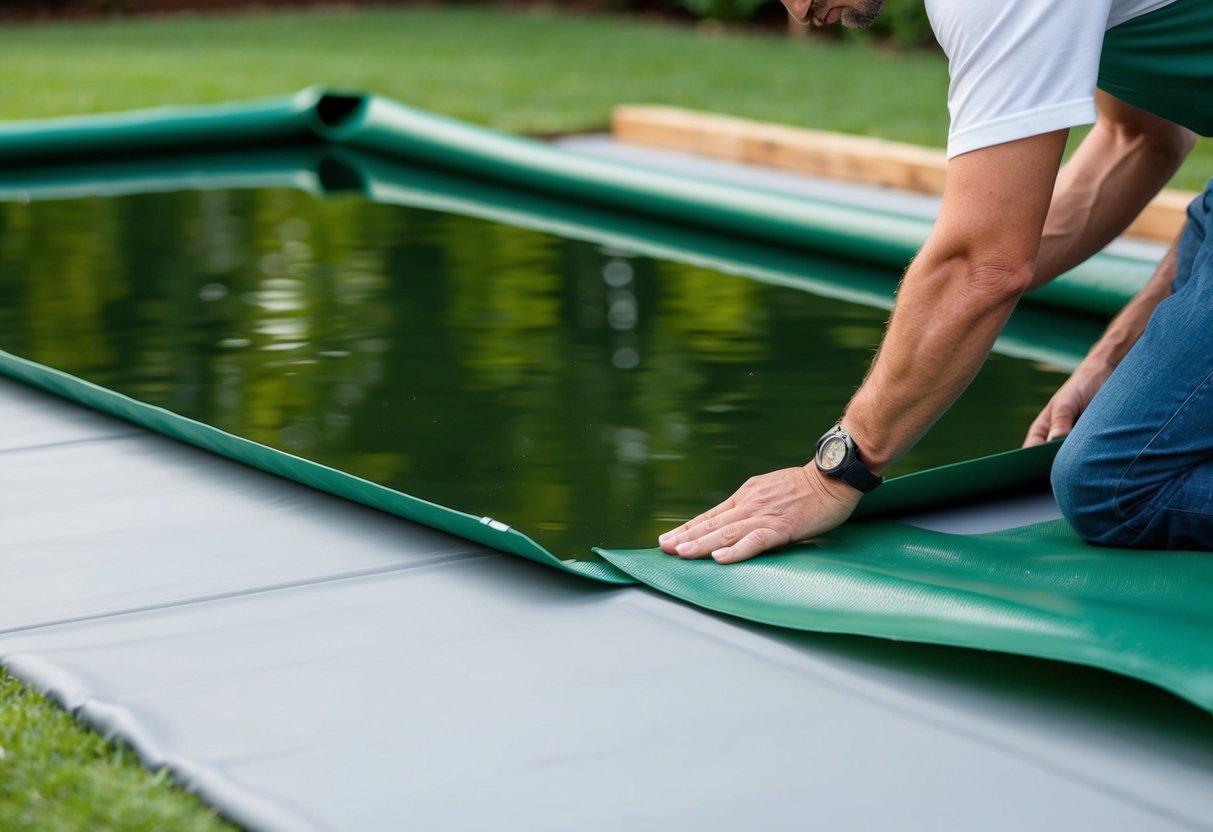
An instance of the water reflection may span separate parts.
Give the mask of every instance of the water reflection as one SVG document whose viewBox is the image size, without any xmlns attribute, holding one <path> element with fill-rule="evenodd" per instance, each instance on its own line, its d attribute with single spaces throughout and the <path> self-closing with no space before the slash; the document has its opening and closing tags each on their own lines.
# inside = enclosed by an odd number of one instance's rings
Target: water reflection
<svg viewBox="0 0 1213 832">
<path fill-rule="evenodd" d="M 0 347 L 261 442 L 455 508 L 508 520 L 563 556 L 585 554 L 592 544 L 647 545 L 662 528 L 719 500 L 751 473 L 804 460 L 861 376 L 884 324 L 885 312 L 678 264 L 463 217 L 369 203 L 353 196 L 321 201 L 290 190 L 176 193 L 0 206 Z M 966 398 L 898 468 L 901 472 L 1012 447 L 1061 377 L 1026 362 L 996 356 Z"/>
</svg>

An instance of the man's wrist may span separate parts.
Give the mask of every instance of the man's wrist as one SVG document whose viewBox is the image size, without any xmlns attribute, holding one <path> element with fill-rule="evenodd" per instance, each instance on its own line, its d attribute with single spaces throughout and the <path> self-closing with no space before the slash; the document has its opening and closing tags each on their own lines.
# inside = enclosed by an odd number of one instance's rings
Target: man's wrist
<svg viewBox="0 0 1213 832">
<path fill-rule="evenodd" d="M 840 422 L 825 432 L 817 442 L 813 462 L 820 473 L 833 480 L 840 482 L 861 493 L 869 493 L 881 484 L 883 477 L 872 471 L 867 464 L 859 445 Z"/>
<path fill-rule="evenodd" d="M 871 427 L 872 419 L 867 418 L 862 406 L 853 401 L 839 424 L 848 432 L 860 450 L 861 458 L 867 468 L 874 474 L 882 476 L 898 455 L 889 442 L 883 443 L 879 440 L 883 433 Z"/>
<path fill-rule="evenodd" d="M 823 473 L 816 464 L 815 460 L 811 460 L 802 467 L 807 477 L 819 492 L 842 505 L 852 506 L 857 503 L 863 495 L 859 490 L 842 481 Z"/>
</svg>

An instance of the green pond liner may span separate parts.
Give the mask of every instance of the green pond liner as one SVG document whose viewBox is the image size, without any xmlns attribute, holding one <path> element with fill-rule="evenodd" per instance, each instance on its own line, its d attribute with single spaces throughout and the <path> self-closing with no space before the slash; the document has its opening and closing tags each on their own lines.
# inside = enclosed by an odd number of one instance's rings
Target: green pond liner
<svg viewBox="0 0 1213 832">
<path fill-rule="evenodd" d="M 317 142 L 353 147 L 516 187 L 743 237 L 900 270 L 911 260 L 930 232 L 932 221 L 822 200 L 778 194 L 721 183 L 699 182 L 649 169 L 586 157 L 539 142 L 464 123 L 370 94 L 345 94 L 310 88 L 288 97 L 243 103 L 179 107 L 0 124 L 0 166 L 62 160 Z M 1149 278 L 1155 264 L 1129 257 L 1100 254 L 1030 296 L 1035 302 L 1102 316 L 1114 314 Z"/>
<path fill-rule="evenodd" d="M 1059 440 L 1029 448 L 1020 448 L 919 471 L 890 479 L 878 489 L 865 496 L 853 514 L 853 519 L 863 519 L 957 505 L 965 502 L 1007 495 L 1044 486 L 1047 482 L 1053 461 L 1061 445 Z"/>
<path fill-rule="evenodd" d="M 1093 666 L 1148 681 L 1213 712 L 1213 604 L 1213 559 L 1208 554 L 1099 549 L 1083 543 L 1064 521 L 1058 520 L 983 535 L 954 535 L 883 521 L 847 524 L 816 542 L 723 568 L 709 560 L 683 560 L 656 550 L 596 550 L 612 563 L 649 586 L 705 608 L 765 624 L 806 631 L 844 633 L 1015 653 Z"/>
<path fill-rule="evenodd" d="M 1045 485 L 1055 445 L 1019 450 L 893 479 L 866 501 L 856 519 L 818 541 L 733 566 L 677 559 L 654 550 L 597 549 L 598 560 L 561 561 L 503 519 L 455 511 L 248 440 L 6 352 L 0 352 L 0 372 L 73 401 L 246 464 L 509 553 L 611 584 L 639 582 L 704 607 L 768 624 L 806 630 L 850 633 L 1018 653 L 1085 664 L 1144 679 L 1213 711 L 1212 559 L 1201 554 L 1128 552 L 1087 547 L 1060 521 L 984 535 L 949 535 L 872 517 L 935 508 Z M 169 168 L 138 185 L 93 163 L 107 156 L 129 165 L 140 155 L 312 145 L 336 154 L 305 155 L 268 172 L 275 182 L 319 194 L 354 189 L 380 201 L 424 205 L 589 236 L 597 221 L 614 214 L 608 234 L 645 244 L 640 217 L 674 223 L 683 231 L 646 243 L 691 257 L 706 238 L 724 236 L 736 250 L 706 249 L 703 260 L 743 274 L 756 244 L 784 247 L 764 272 L 773 282 L 804 280 L 787 265 L 799 250 L 856 260 L 857 293 L 887 304 L 892 280 L 864 287 L 863 269 L 902 269 L 930 229 L 927 221 L 679 178 L 584 157 L 460 123 L 371 96 L 340 96 L 312 89 L 289 98 L 249 104 L 159 110 L 0 126 L 0 190 L 39 194 L 59 199 L 76 187 L 173 187 Z M 1058 283 L 1042 300 L 1099 315 L 1114 311 L 1149 274 L 1145 261 L 1101 255 Z M 202 161 L 186 183 L 258 182 L 256 170 L 231 161 L 208 181 Z M 29 165 L 65 161 L 58 183 L 31 179 Z M 467 187 L 426 190 L 436 182 L 463 178 Z M 1066 315 L 1046 312 L 1050 327 L 1065 328 Z M 1056 351 L 1068 360 L 1078 353 L 1076 341 Z M 360 163 L 349 148 L 374 153 Z M 582 204 L 583 215 L 568 210 L 569 201 Z"/>
<path fill-rule="evenodd" d="M 140 155 L 288 145 L 320 141 L 321 121 L 334 109 L 336 98 L 316 86 L 291 95 L 258 100 L 194 106 L 169 106 L 129 111 L 0 123 L 0 166 L 25 165 L 37 162 L 142 156 Z"/>
</svg>

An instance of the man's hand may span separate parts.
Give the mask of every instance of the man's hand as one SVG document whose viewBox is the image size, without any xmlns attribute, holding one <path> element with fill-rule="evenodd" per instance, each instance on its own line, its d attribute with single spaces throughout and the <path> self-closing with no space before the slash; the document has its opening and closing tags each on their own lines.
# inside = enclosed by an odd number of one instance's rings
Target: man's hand
<svg viewBox="0 0 1213 832">
<path fill-rule="evenodd" d="M 1152 278 L 1112 321 L 1104 333 L 1071 376 L 1053 396 L 1031 425 L 1023 445 L 1029 447 L 1067 435 L 1097 393 L 1142 334 L 1156 307 L 1171 294 L 1178 267 L 1177 260 L 1178 245 L 1184 233 L 1181 229 L 1162 259 Z"/>
<path fill-rule="evenodd" d="M 1083 412 L 1115 368 L 1103 362 L 1084 361 L 1052 397 L 1033 422 L 1024 440 L 1023 447 L 1038 445 L 1068 435 Z"/>
<path fill-rule="evenodd" d="M 752 478 L 720 505 L 660 537 L 659 542 L 664 551 L 685 558 L 713 557 L 718 563 L 731 563 L 747 559 L 768 550 L 824 534 L 844 522 L 853 512 L 861 496 L 860 492 L 846 484 L 822 475 L 812 463 L 803 467 L 783 469 Z"/>
</svg>

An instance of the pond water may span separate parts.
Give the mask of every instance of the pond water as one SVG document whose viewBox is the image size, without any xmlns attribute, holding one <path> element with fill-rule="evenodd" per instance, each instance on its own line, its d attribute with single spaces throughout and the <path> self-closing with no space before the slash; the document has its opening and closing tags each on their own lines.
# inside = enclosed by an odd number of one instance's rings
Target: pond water
<svg viewBox="0 0 1213 832">
<path fill-rule="evenodd" d="M 0 347 L 234 433 L 444 505 L 511 523 L 562 557 L 587 556 L 592 545 L 652 546 L 657 533 L 721 500 L 750 474 L 803 462 L 861 378 L 888 313 L 808 293 L 458 215 L 379 204 L 352 195 L 319 200 L 299 191 L 269 190 L 183 192 L 0 205 Z M 1065 376 L 1022 359 L 995 356 L 960 403 L 892 473 L 902 473 L 1017 446 L 1030 420 Z"/>
</svg>

